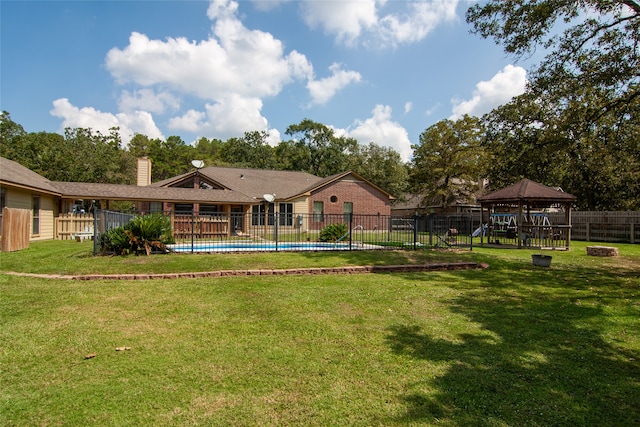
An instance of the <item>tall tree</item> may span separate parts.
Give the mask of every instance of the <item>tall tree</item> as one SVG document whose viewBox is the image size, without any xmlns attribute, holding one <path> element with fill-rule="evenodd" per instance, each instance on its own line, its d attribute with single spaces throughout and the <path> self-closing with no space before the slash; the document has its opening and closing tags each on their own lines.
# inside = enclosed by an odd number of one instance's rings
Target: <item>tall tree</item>
<svg viewBox="0 0 640 427">
<path fill-rule="evenodd" d="M 424 202 L 428 203 L 437 200 L 438 204 L 444 207 L 450 206 L 460 199 L 470 201 L 472 196 L 479 188 L 479 181 L 482 177 L 483 171 L 481 140 L 483 133 L 479 119 L 466 115 L 457 121 L 443 120 L 427 128 L 420 136 L 420 143 L 413 146 L 414 154 L 411 170 L 411 182 L 415 192 L 423 196 Z"/>
<path fill-rule="evenodd" d="M 311 163 L 311 153 L 308 147 L 303 143 L 293 140 L 286 140 L 280 142 L 275 148 L 275 156 L 278 162 L 278 168 L 283 170 L 302 171 L 306 171 Z"/>
<path fill-rule="evenodd" d="M 0 115 L 0 156 L 7 158 L 11 158 L 14 156 L 14 152 L 20 145 L 19 139 L 27 133 L 22 126 L 11 119 L 10 113 L 6 111 L 2 111 Z"/>
<path fill-rule="evenodd" d="M 382 189 L 395 196 L 399 197 L 407 191 L 408 179 L 409 175 L 408 171 L 408 167 L 402 160 L 399 153 L 392 148 L 380 146 L 373 142 L 366 146 L 360 145 L 357 152 L 352 155 L 350 168 Z"/>
<path fill-rule="evenodd" d="M 298 124 L 291 125 L 286 129 L 286 134 L 292 136 L 295 141 L 294 145 L 298 148 L 298 154 L 303 153 L 307 149 L 308 155 L 302 156 L 298 156 L 301 162 L 299 169 L 316 175 L 324 177 L 348 170 L 350 162 L 349 159 L 350 155 L 357 151 L 358 144 L 355 139 L 342 136 L 336 136 L 333 130 L 327 126 L 313 121 L 309 119 L 305 119 Z"/>
<path fill-rule="evenodd" d="M 226 163 L 241 167 L 246 167 L 264 169 L 274 169 L 276 166 L 276 161 L 274 155 L 274 149 L 267 142 L 268 134 L 264 131 L 254 131 L 252 132 L 246 132 L 242 138 L 231 138 L 221 145 L 220 150 L 220 158 Z"/>
<path fill-rule="evenodd" d="M 157 139 L 148 140 L 149 148 L 148 156 L 152 161 L 152 181 L 159 181 L 188 172 L 192 168 L 191 161 L 195 159 L 195 150 L 192 146 L 188 145 L 178 136 L 170 136 L 164 141 Z"/>
<path fill-rule="evenodd" d="M 214 138 L 210 140 L 204 137 L 202 137 L 196 141 L 195 147 L 195 156 L 199 159 L 204 161 L 205 165 L 211 166 L 224 164 L 224 162 L 221 158 L 221 149 L 224 143 L 224 142 L 218 139 Z"/>
<path fill-rule="evenodd" d="M 136 133 L 132 138 L 129 143 L 127 148 L 129 152 L 133 157 L 138 158 L 149 156 L 151 148 L 151 142 L 148 136 L 141 134 Z"/>
<path fill-rule="evenodd" d="M 467 19 L 474 27 L 474 31 L 485 37 L 491 37 L 504 46 L 506 52 L 518 56 L 528 55 L 543 48 L 548 54 L 530 74 L 530 82 L 526 93 L 513 102 L 512 106 L 499 109 L 488 117 L 488 144 L 497 164 L 514 176 L 519 172 L 531 172 L 531 165 L 536 165 L 539 179 L 550 184 L 559 184 L 578 197 L 578 206 L 589 209 L 620 209 L 640 206 L 640 161 L 638 150 L 638 118 L 640 110 L 640 3 L 636 0 L 544 0 L 509 2 L 492 0 L 472 6 L 467 13 Z M 528 149 L 541 156 L 529 155 L 507 158 L 499 156 L 511 153 L 523 153 Z M 493 174 L 493 182 L 510 178 Z M 518 108 L 525 111 L 524 117 L 518 113 Z"/>
<path fill-rule="evenodd" d="M 119 183 L 126 184 L 133 182 L 135 171 L 131 157 L 120 147 L 121 143 L 118 128 L 113 128 L 107 136 L 90 129 L 76 128 L 65 129 L 65 135 L 46 132 L 26 133 L 22 126 L 12 121 L 8 112 L 3 112 L 0 127 L 0 155 L 15 161 L 51 180 L 85 182 Z"/>
</svg>

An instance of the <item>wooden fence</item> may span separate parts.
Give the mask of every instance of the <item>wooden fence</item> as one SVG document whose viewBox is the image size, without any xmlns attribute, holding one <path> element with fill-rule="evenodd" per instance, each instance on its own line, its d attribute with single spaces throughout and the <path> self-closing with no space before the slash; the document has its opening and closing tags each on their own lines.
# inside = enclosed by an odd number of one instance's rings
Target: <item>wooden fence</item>
<svg viewBox="0 0 640 427">
<path fill-rule="evenodd" d="M 94 216 L 91 214 L 60 214 L 55 220 L 55 239 L 59 240 L 88 239 L 92 238 L 94 234 Z"/>
<path fill-rule="evenodd" d="M 30 243 L 31 225 L 31 211 L 26 209 L 9 208 L 5 207 L 2 211 L 1 242 L 1 251 L 6 252 L 17 251 L 28 248 Z"/>
<path fill-rule="evenodd" d="M 175 239 L 186 239 L 192 236 L 197 239 L 208 238 L 220 238 L 229 236 L 229 219 L 222 215 L 217 216 L 185 215 L 172 215 L 172 227 Z"/>
<path fill-rule="evenodd" d="M 581 240 L 588 241 L 640 243 L 640 211 L 634 211 L 621 212 L 613 211 L 574 211 L 572 214 L 572 223 L 571 236 L 572 240 Z M 548 216 L 552 224 L 555 224 L 564 221 L 564 213 L 549 213 Z"/>
</svg>

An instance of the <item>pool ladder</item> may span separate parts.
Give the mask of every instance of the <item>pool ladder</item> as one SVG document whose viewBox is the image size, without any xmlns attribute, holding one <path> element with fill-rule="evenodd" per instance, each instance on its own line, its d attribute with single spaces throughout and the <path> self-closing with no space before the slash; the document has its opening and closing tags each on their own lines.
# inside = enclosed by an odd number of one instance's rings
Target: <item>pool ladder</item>
<svg viewBox="0 0 640 427">
<path fill-rule="evenodd" d="M 360 230 L 361 232 L 361 236 L 360 243 L 361 247 L 364 247 L 364 227 L 361 225 L 357 225 L 350 231 L 352 232 L 347 231 L 343 236 L 336 240 L 336 244 L 343 240 L 351 234 L 349 233 L 355 232 L 353 231 Z"/>
</svg>

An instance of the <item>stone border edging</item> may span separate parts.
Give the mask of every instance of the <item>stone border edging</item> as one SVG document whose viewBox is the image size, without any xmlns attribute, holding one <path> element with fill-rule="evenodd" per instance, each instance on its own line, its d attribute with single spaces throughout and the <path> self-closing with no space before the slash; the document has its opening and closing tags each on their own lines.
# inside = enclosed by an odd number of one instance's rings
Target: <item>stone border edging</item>
<svg viewBox="0 0 640 427">
<path fill-rule="evenodd" d="M 488 264 L 484 263 L 479 264 L 474 262 L 461 262 L 459 263 L 445 263 L 398 265 L 327 267 L 259 270 L 255 269 L 241 270 L 222 270 L 206 272 L 146 274 L 100 274 L 78 275 L 57 275 L 10 272 L 5 272 L 4 274 L 28 277 L 52 279 L 83 280 L 140 280 L 163 279 L 204 278 L 250 276 L 310 275 L 331 274 L 349 274 L 382 273 L 439 271 L 456 270 L 479 269 L 488 268 Z"/>
</svg>

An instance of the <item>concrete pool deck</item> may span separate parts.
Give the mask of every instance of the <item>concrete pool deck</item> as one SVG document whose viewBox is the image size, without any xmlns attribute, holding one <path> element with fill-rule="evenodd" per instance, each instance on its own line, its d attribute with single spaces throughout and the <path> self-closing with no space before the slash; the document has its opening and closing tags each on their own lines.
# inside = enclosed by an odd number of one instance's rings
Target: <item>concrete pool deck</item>
<svg viewBox="0 0 640 427">
<path fill-rule="evenodd" d="M 353 266 L 280 269 L 258 269 L 222 270 L 202 272 L 143 274 L 104 274 L 64 275 L 10 272 L 1 272 L 4 274 L 17 276 L 50 279 L 81 280 L 141 280 L 174 279 L 207 278 L 249 276 L 285 276 L 296 275 L 300 276 L 307 275 L 384 273 L 441 271 L 456 270 L 481 269 L 490 267 L 486 263 L 464 262 L 444 263 L 395 265 Z"/>
</svg>

